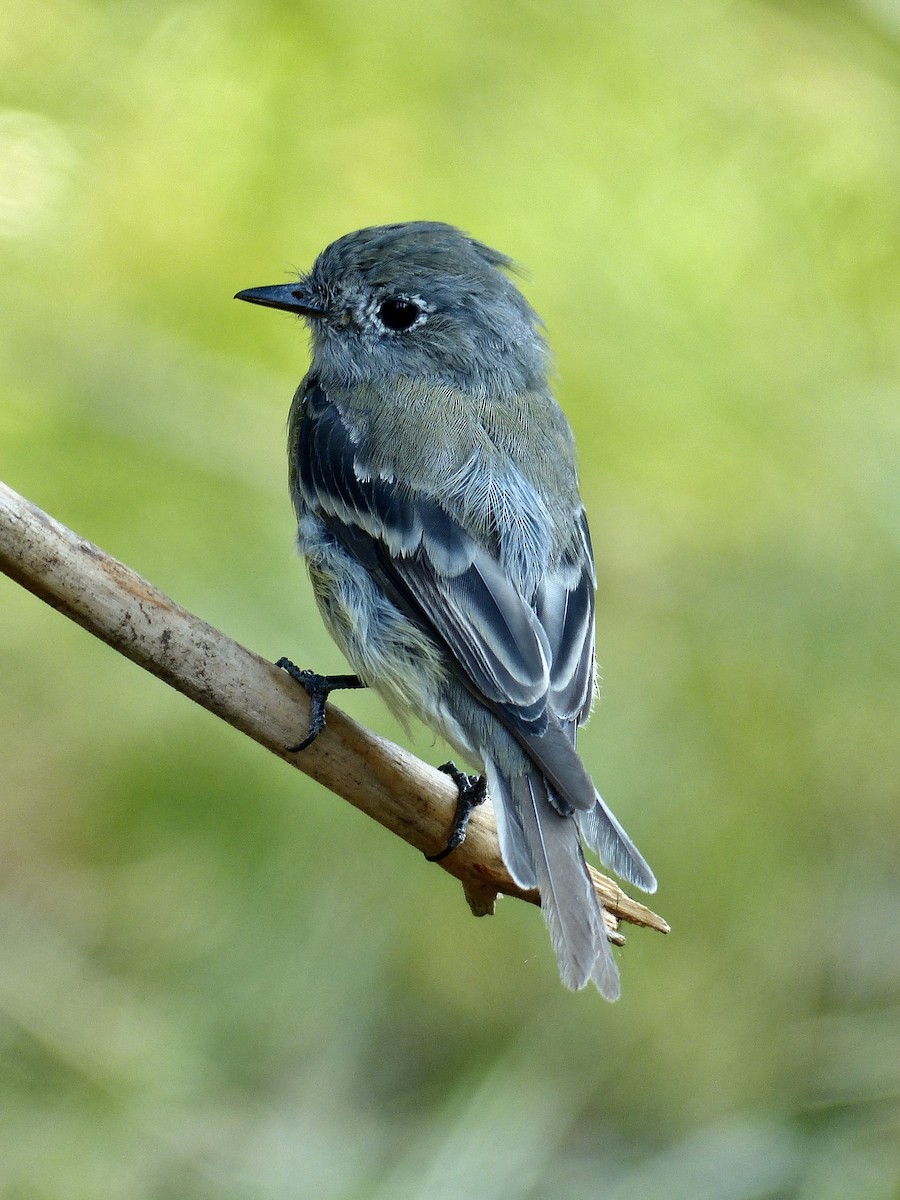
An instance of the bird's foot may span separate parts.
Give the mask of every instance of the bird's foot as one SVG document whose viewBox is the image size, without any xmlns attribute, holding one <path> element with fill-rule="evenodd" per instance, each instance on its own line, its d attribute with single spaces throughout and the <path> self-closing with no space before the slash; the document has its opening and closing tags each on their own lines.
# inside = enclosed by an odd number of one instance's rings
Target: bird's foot
<svg viewBox="0 0 900 1200">
<path fill-rule="evenodd" d="M 299 668 L 287 658 L 281 657 L 275 665 L 287 673 L 306 690 L 310 699 L 310 717 L 307 735 L 297 745 L 287 747 L 288 753 L 297 753 L 307 748 L 326 727 L 326 703 L 331 692 L 335 690 L 364 688 L 366 685 L 355 675 L 340 675 L 324 676 L 312 671 Z"/>
<path fill-rule="evenodd" d="M 458 790 L 457 804 L 449 836 L 445 848 L 433 855 L 424 855 L 429 862 L 436 862 L 443 859 L 464 842 L 470 818 L 473 810 L 485 801 L 487 794 L 487 782 L 485 777 L 461 771 L 453 762 L 449 760 L 437 769 L 451 777 Z"/>
</svg>

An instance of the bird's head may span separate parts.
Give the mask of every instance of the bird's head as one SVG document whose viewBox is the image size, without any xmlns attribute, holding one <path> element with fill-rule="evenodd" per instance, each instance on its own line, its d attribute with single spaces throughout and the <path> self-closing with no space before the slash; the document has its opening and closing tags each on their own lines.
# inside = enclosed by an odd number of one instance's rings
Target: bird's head
<svg viewBox="0 0 900 1200">
<path fill-rule="evenodd" d="M 306 319 L 313 337 L 314 368 L 326 375 L 333 372 L 344 382 L 356 382 L 380 374 L 430 379 L 456 388 L 517 391 L 539 386 L 546 377 L 548 361 L 539 319 L 509 276 L 510 259 L 449 225 L 431 222 L 414 222 L 366 228 L 337 239 L 319 255 L 309 273 L 292 283 L 248 289 L 237 294 L 238 299 L 295 313 Z"/>
</svg>

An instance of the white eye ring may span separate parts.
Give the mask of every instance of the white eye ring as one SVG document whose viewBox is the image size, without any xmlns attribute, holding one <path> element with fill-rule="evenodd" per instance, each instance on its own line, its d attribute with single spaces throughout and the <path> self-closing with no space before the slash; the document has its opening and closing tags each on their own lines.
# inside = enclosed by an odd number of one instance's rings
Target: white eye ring
<svg viewBox="0 0 900 1200">
<path fill-rule="evenodd" d="M 409 296 L 400 294 L 383 297 L 373 306 L 372 314 L 376 321 L 387 331 L 394 333 L 405 333 L 424 323 L 427 319 L 429 309 L 420 296 Z"/>
</svg>

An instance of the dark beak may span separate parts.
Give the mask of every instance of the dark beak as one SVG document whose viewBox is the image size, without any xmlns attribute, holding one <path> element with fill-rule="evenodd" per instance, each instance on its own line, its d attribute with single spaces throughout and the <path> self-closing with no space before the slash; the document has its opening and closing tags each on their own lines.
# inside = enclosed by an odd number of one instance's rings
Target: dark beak
<svg viewBox="0 0 900 1200">
<path fill-rule="evenodd" d="M 302 283 L 294 283 L 274 285 L 247 289 L 237 293 L 234 298 L 256 304 L 295 313 L 309 317 L 321 317 L 327 315 L 326 310 L 312 302 L 310 296 Z"/>
</svg>

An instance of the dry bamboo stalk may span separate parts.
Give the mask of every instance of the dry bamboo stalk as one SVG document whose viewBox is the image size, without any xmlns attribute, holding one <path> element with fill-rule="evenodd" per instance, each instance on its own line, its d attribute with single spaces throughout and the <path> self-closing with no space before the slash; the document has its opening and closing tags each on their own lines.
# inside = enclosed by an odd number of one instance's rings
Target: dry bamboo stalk
<svg viewBox="0 0 900 1200">
<path fill-rule="evenodd" d="M 180 606 L 131 569 L 70 530 L 0 482 L 0 570 L 92 634 L 354 805 L 423 853 L 433 853 L 443 846 L 454 814 L 457 790 L 448 777 L 329 705 L 327 727 L 311 746 L 297 755 L 287 752 L 306 726 L 309 710 L 308 696 L 285 673 Z M 465 842 L 438 865 L 460 880 L 475 915 L 491 913 L 498 892 L 540 904 L 538 893 L 517 887 L 501 860 L 492 810 L 486 805 L 474 811 Z M 620 919 L 668 933 L 666 922 L 591 867 L 592 878 L 612 931 Z"/>
</svg>

